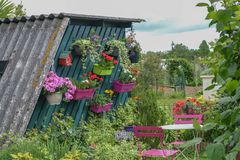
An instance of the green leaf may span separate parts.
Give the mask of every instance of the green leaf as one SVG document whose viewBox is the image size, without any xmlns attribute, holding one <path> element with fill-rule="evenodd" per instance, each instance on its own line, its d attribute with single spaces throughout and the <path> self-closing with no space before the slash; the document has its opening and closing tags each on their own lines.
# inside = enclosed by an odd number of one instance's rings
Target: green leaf
<svg viewBox="0 0 240 160">
<path fill-rule="evenodd" d="M 231 116 L 233 112 L 233 111 L 229 109 L 227 110 L 222 113 L 221 114 L 221 119 L 223 123 L 228 124 L 231 122 Z"/>
<path fill-rule="evenodd" d="M 183 144 L 178 147 L 181 148 L 187 148 L 193 146 L 194 146 L 201 143 L 202 142 L 202 138 L 194 138 L 194 139 L 187 141 Z"/>
<path fill-rule="evenodd" d="M 206 153 L 208 158 L 208 160 L 224 160 L 225 153 L 225 149 L 224 145 L 220 143 L 215 143 L 217 144 L 209 144 L 206 149 Z"/>
<path fill-rule="evenodd" d="M 195 6 L 202 7 L 208 6 L 207 7 L 210 5 L 206 3 L 199 3 Z"/>
<path fill-rule="evenodd" d="M 208 131 L 211 130 L 216 127 L 217 124 L 215 123 L 208 123 L 202 127 L 203 132 L 204 131 Z"/>
<path fill-rule="evenodd" d="M 239 85 L 239 82 L 236 80 L 230 80 L 232 81 L 228 81 L 226 85 L 226 91 L 231 94 L 231 93 L 237 89 Z"/>
<path fill-rule="evenodd" d="M 217 13 L 213 11 L 214 12 L 209 12 L 206 17 L 206 19 L 207 19 L 217 20 Z"/>
<path fill-rule="evenodd" d="M 213 84 L 209 86 L 204 90 L 212 90 L 216 85 L 217 84 Z"/>
<path fill-rule="evenodd" d="M 232 152 L 227 155 L 226 156 L 226 160 L 236 160 L 236 157 L 238 152 Z"/>
<path fill-rule="evenodd" d="M 230 133 L 232 132 L 228 131 L 226 132 L 220 136 L 217 137 L 214 141 L 214 142 L 221 143 L 225 140 L 229 138 L 229 137 L 233 135 Z"/>
</svg>

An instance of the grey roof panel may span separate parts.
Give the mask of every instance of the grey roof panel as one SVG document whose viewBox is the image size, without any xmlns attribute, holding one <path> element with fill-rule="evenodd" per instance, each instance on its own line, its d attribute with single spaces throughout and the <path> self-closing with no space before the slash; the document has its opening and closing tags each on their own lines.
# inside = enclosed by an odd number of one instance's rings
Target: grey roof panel
<svg viewBox="0 0 240 160">
<path fill-rule="evenodd" d="M 29 17 L 21 18 L 18 23 L 11 21 L 7 25 L 6 21 L 0 25 L 0 60 L 9 60 L 9 63 L 0 81 L 0 134 L 7 131 L 20 132 L 24 132 L 33 111 L 42 87 L 44 79 L 53 62 L 54 57 L 68 24 L 69 20 L 67 17 L 62 19 L 56 18 L 45 18 L 45 16 L 39 16 L 39 18 Z"/>
</svg>

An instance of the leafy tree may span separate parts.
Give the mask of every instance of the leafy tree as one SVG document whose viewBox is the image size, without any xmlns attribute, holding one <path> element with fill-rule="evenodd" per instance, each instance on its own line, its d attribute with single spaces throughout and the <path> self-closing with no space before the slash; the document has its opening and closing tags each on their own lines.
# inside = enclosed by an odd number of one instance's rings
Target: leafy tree
<svg viewBox="0 0 240 160">
<path fill-rule="evenodd" d="M 205 19 L 211 20 L 210 25 L 215 25 L 217 30 L 220 34 L 220 38 L 216 41 L 213 52 L 216 58 L 212 61 L 217 61 L 216 59 L 220 57 L 220 62 L 216 64 L 215 68 L 213 68 L 215 78 L 221 86 L 219 90 L 219 98 L 218 107 L 215 109 L 221 119 L 208 124 L 207 125 L 209 126 L 204 128 L 213 129 L 211 128 L 217 129 L 222 133 L 214 141 L 214 145 L 212 144 L 207 148 L 208 152 L 208 159 L 212 160 L 221 155 L 221 159 L 227 159 L 231 160 L 235 159 L 240 150 L 240 130 L 239 126 L 240 118 L 240 105 L 239 107 L 240 99 L 240 37 L 240 0 L 210 0 L 210 3 L 200 3 L 196 6 L 203 6 L 207 7 L 209 13 Z M 216 152 L 221 148 L 222 152 Z"/>
<path fill-rule="evenodd" d="M 8 0 L 0 0 L 0 18 L 11 18 L 17 16 L 21 16 L 26 15 L 26 12 L 24 8 L 23 7 L 22 3 L 21 3 L 16 6 L 15 5 L 15 4 Z"/>
<path fill-rule="evenodd" d="M 210 50 L 208 45 L 206 41 L 207 40 L 203 40 L 199 47 L 199 51 L 198 49 L 199 53 L 199 56 L 204 57 L 202 56 L 207 56 L 209 54 Z"/>
</svg>

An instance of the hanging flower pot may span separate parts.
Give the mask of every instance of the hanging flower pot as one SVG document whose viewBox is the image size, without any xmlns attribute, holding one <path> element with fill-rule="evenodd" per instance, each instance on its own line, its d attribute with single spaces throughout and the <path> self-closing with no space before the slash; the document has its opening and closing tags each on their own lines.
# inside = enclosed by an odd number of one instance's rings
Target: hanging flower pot
<svg viewBox="0 0 240 160">
<path fill-rule="evenodd" d="M 118 47 L 114 47 L 112 52 L 111 55 L 112 57 L 117 58 L 119 55 L 119 48 Z"/>
<path fill-rule="evenodd" d="M 132 64 L 133 63 L 138 63 L 139 61 L 139 53 L 136 52 L 132 50 L 130 50 L 128 54 L 129 58 Z"/>
<path fill-rule="evenodd" d="M 132 91 L 135 85 L 135 83 L 133 83 L 123 84 L 118 81 L 114 81 L 113 84 L 113 91 L 119 93 L 125 92 L 129 92 Z"/>
<path fill-rule="evenodd" d="M 94 63 L 93 71 L 95 74 L 100 75 L 111 75 L 112 73 L 112 69 L 113 71 L 114 66 L 108 67 L 108 68 L 100 66 L 101 65 L 95 64 Z"/>
<path fill-rule="evenodd" d="M 58 63 L 63 66 L 71 66 L 72 64 L 72 59 L 71 52 L 69 51 L 63 51 L 65 52 L 61 53 L 58 59 Z"/>
<path fill-rule="evenodd" d="M 74 55 L 75 56 L 80 56 L 81 57 L 82 56 L 82 52 L 80 46 L 78 45 L 73 45 L 72 47 Z"/>
<path fill-rule="evenodd" d="M 134 132 L 133 126 L 128 126 L 124 127 L 124 130 L 127 132 Z"/>
<path fill-rule="evenodd" d="M 110 110 L 112 106 L 112 103 L 109 103 L 104 106 L 91 106 L 91 111 L 95 113 L 101 113 L 106 112 Z"/>
<path fill-rule="evenodd" d="M 46 98 L 50 106 L 51 105 L 59 105 L 61 103 L 63 95 L 61 92 L 57 92 L 50 94 L 46 95 Z"/>
<path fill-rule="evenodd" d="M 74 96 L 74 100 L 79 100 L 88 99 L 92 99 L 93 96 L 95 92 L 95 89 L 76 89 Z"/>
</svg>

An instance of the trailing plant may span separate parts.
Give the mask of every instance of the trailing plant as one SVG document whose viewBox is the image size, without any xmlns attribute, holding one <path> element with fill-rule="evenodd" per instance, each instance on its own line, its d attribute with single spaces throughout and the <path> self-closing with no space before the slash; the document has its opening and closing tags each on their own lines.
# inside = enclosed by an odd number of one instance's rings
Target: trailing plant
<svg viewBox="0 0 240 160">
<path fill-rule="evenodd" d="M 215 25 L 217 30 L 220 34 L 219 39 L 215 42 L 212 55 L 214 55 L 213 60 L 214 62 L 220 56 L 222 60 L 214 65 L 213 71 L 215 76 L 215 80 L 221 85 L 221 87 L 218 92 L 219 98 L 218 106 L 216 110 L 220 118 L 219 120 L 212 123 L 208 123 L 204 128 L 206 130 L 212 129 L 216 129 L 221 132 L 218 137 L 216 137 L 212 144 L 207 147 L 207 151 L 208 159 L 212 160 L 215 159 L 235 159 L 240 150 L 240 138 L 239 121 L 240 109 L 239 105 L 240 99 L 240 87 L 239 83 L 240 77 L 240 54 L 239 50 L 240 46 L 240 27 L 239 29 L 240 21 L 240 13 L 239 0 L 233 0 L 229 1 L 225 0 L 210 0 L 210 3 L 200 3 L 196 6 L 202 6 L 207 7 L 209 13 L 206 18 L 211 21 L 209 26 Z M 210 88 L 214 86 L 208 87 Z"/>
<path fill-rule="evenodd" d="M 120 64 L 123 68 L 127 68 L 130 64 L 130 62 L 128 56 L 128 52 L 124 42 L 119 40 L 111 39 L 109 40 L 108 40 L 106 44 L 105 48 L 104 52 L 105 51 L 110 55 L 112 55 L 115 50 L 116 52 L 116 49 L 119 53 L 119 58 Z"/>
</svg>

